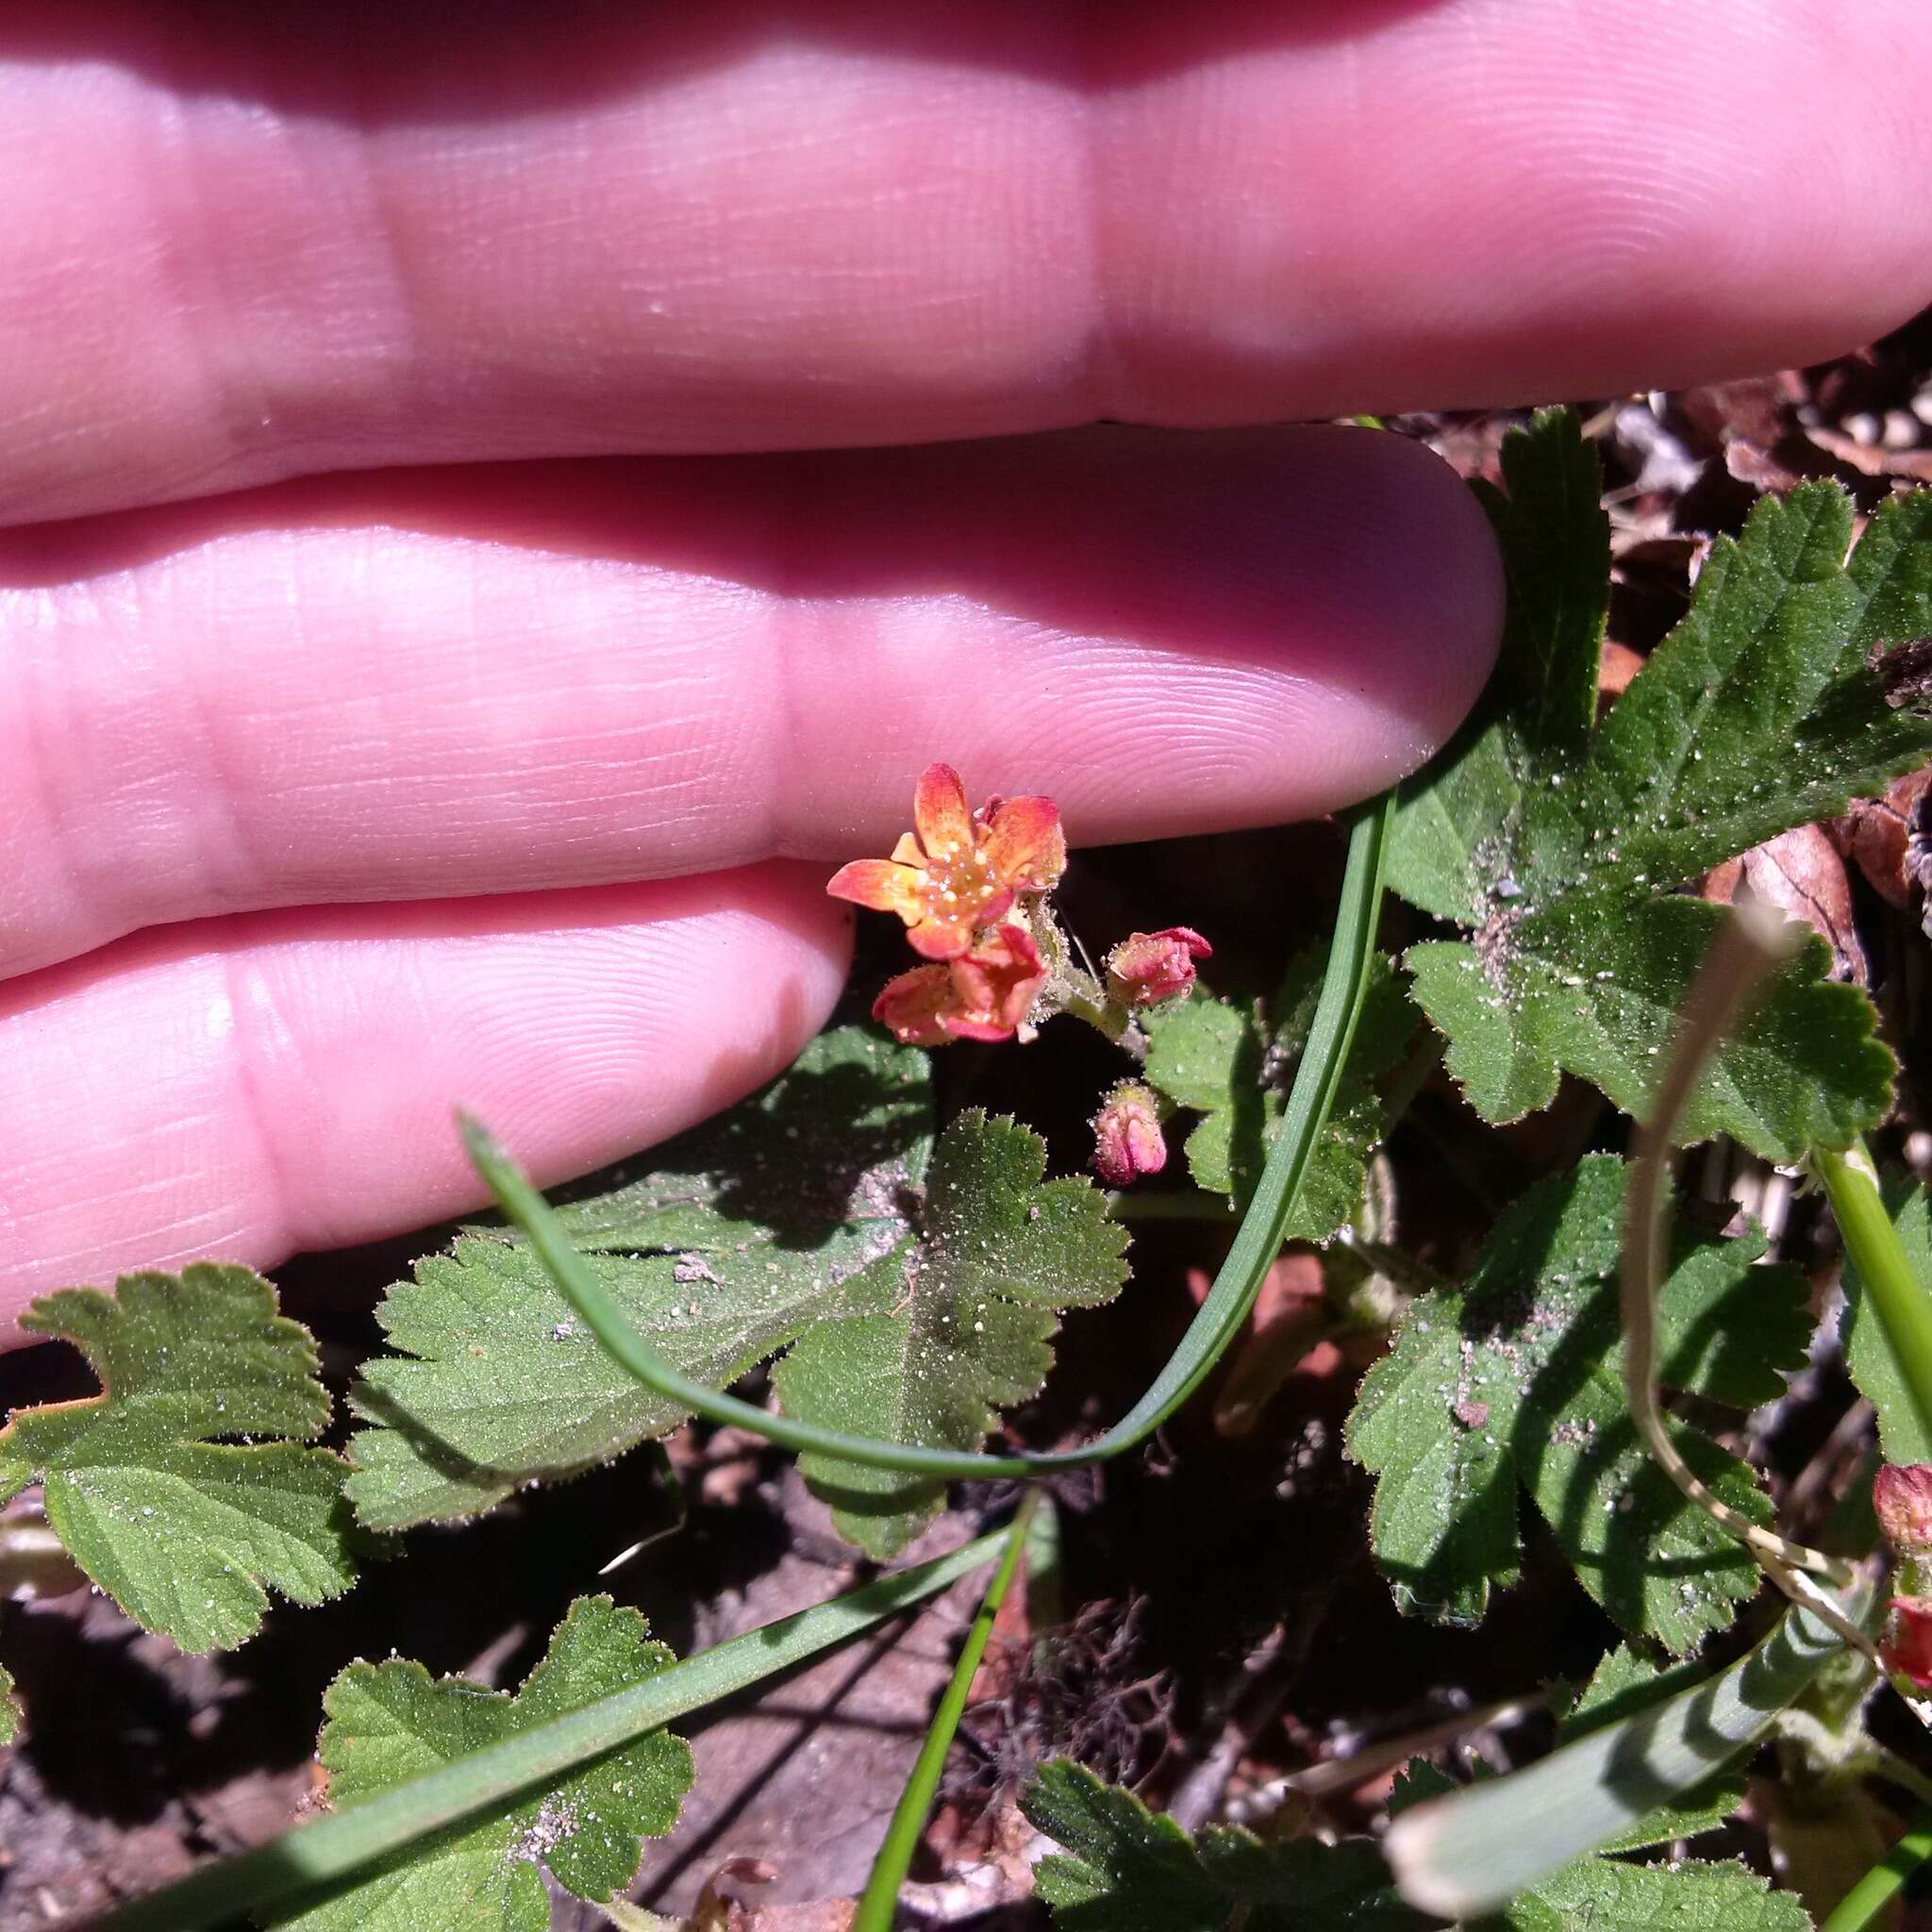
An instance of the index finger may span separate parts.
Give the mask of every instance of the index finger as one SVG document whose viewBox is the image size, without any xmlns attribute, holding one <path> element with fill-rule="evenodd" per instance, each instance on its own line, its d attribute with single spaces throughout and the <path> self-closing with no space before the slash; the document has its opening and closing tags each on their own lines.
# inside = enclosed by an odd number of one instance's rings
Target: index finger
<svg viewBox="0 0 1932 1932">
<path fill-rule="evenodd" d="M 1086 4 L 1086 0 L 727 0 L 697 9 L 585 4 L 557 21 L 518 4 L 450 9 L 427 0 L 191 8 L 137 0 L 21 0 L 0 23 L 0 522 L 70 515 L 325 469 L 541 455 L 716 451 L 953 439 L 1110 418 L 1188 425 L 1616 391 L 1807 359 L 1870 338 L 1932 294 L 1923 211 L 1932 192 L 1931 48 L 1921 0 L 1673 8 L 1636 0 L 1383 0 L 1366 4 Z"/>
</svg>

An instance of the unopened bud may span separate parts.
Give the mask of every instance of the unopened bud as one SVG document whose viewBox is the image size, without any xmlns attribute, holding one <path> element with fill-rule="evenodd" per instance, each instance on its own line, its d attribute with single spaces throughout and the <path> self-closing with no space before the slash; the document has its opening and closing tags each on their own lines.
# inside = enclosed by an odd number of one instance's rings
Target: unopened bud
<svg viewBox="0 0 1932 1932">
<path fill-rule="evenodd" d="M 1140 1177 L 1163 1171 L 1168 1154 L 1161 1127 L 1158 1097 L 1146 1086 L 1124 1081 L 1111 1091 L 1092 1123 L 1097 1141 L 1091 1165 L 1105 1182 L 1115 1188 L 1124 1188 Z"/>
<path fill-rule="evenodd" d="M 1932 1690 L 1932 1597 L 1902 1596 L 1890 1599 L 1892 1618 L 1879 1652 L 1889 1673 L 1903 1676 L 1922 1690 Z"/>
<path fill-rule="evenodd" d="M 1874 1480 L 1873 1504 L 1884 1539 L 1898 1557 L 1910 1557 L 1932 1554 L 1932 1464 L 1883 1465 Z"/>
<path fill-rule="evenodd" d="M 1212 948 L 1201 935 L 1189 928 L 1176 926 L 1151 934 L 1134 933 L 1110 951 L 1107 963 L 1109 989 L 1117 999 L 1128 1006 L 1149 1006 L 1187 993 L 1196 980 L 1195 959 L 1211 957 Z"/>
</svg>

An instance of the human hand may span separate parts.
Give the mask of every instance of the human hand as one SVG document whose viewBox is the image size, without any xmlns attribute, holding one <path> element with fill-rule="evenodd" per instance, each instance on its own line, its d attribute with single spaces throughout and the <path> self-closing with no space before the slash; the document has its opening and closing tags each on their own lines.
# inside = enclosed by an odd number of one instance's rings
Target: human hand
<svg viewBox="0 0 1932 1932">
<path fill-rule="evenodd" d="M 885 849 L 921 766 L 944 757 L 976 791 L 1051 791 L 1076 841 L 1200 831 L 1319 812 L 1373 791 L 1426 757 L 1476 693 L 1492 650 L 1501 597 L 1486 532 L 1458 482 L 1419 448 L 1356 431 L 1242 428 L 1289 417 L 1619 391 L 1811 359 L 1872 337 L 1932 295 L 1923 211 L 1932 198 L 1922 0 L 1703 8 L 1539 0 L 1368 0 L 1355 7 L 1050 4 L 584 6 L 560 22 L 521 6 L 235 6 L 22 0 L 0 35 L 0 1319 L 42 1290 L 210 1253 L 260 1264 L 454 1213 L 478 1198 L 448 1122 L 461 1098 L 551 1180 L 675 1131 L 785 1065 L 837 996 L 849 941 L 826 861 Z"/>
</svg>

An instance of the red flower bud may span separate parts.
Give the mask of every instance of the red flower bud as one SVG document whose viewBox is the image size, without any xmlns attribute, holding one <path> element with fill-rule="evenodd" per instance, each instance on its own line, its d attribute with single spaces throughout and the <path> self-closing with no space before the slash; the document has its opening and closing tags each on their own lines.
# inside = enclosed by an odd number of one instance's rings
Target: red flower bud
<svg viewBox="0 0 1932 1932">
<path fill-rule="evenodd" d="M 1895 1554 L 1905 1557 L 1932 1554 L 1932 1465 L 1887 1465 L 1880 1468 L 1874 1481 L 1873 1502 L 1883 1536 Z"/>
<path fill-rule="evenodd" d="M 1189 928 L 1177 926 L 1151 934 L 1134 933 L 1111 951 L 1106 963 L 1109 987 L 1115 998 L 1129 1006 L 1149 1006 L 1187 993 L 1196 980 L 1195 959 L 1211 957 L 1212 948 L 1202 936 Z"/>
<path fill-rule="evenodd" d="M 1153 1091 L 1143 1085 L 1124 1081 L 1111 1091 L 1091 1123 L 1097 1139 L 1091 1166 L 1110 1187 L 1124 1188 L 1141 1175 L 1160 1173 L 1166 1164 L 1167 1150 L 1161 1128 L 1158 1101 Z"/>
<path fill-rule="evenodd" d="M 1932 1598 L 1905 1596 L 1891 1598 L 1892 1622 L 1879 1651 L 1889 1673 L 1904 1676 L 1920 1689 L 1932 1690 Z"/>
</svg>

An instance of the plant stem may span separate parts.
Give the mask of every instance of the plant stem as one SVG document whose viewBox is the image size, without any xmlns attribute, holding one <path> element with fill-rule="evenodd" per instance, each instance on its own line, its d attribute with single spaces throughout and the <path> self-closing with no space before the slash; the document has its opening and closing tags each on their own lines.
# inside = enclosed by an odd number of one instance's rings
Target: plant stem
<svg viewBox="0 0 1932 1932">
<path fill-rule="evenodd" d="M 1874 1166 L 1861 1141 L 1843 1152 L 1814 1150 L 1809 1160 L 1828 1197 L 1847 1255 L 1856 1268 L 1871 1309 L 1884 1334 L 1923 1429 L 1932 1438 L 1932 1291 L 1917 1278 L 1883 1200 Z"/>
<path fill-rule="evenodd" d="M 998 1613 L 1016 1573 L 1041 1491 L 1028 1492 L 1008 1530 L 1005 1555 L 986 1591 L 897 1805 L 853 1920 L 852 1932 L 891 1932 L 897 1900 L 929 1814 L 948 1754 Z"/>
<path fill-rule="evenodd" d="M 1820 1932 L 1860 1932 L 1876 1919 L 1888 1904 L 1932 1856 L 1932 1805 L 1916 1811 L 1906 1831 L 1880 1863 L 1870 1869 L 1824 1923 Z"/>
<path fill-rule="evenodd" d="M 993 1556 L 1004 1534 L 995 1532 L 949 1554 L 719 1644 L 627 1688 L 314 1823 L 294 1827 L 247 1854 L 211 1865 L 93 1924 L 95 1932 L 192 1932 L 304 1892 L 341 1885 L 365 1865 L 485 1808 L 511 1801 L 643 1735 L 826 1649 L 943 1590 Z"/>
<path fill-rule="evenodd" d="M 757 1407 L 684 1376 L 663 1357 L 579 1256 L 558 1220 L 513 1160 L 479 1122 L 459 1113 L 459 1125 L 470 1158 L 507 1217 L 523 1231 L 559 1291 L 617 1363 L 637 1381 L 689 1412 L 742 1428 L 781 1447 L 940 1479 L 1036 1476 L 1108 1460 L 1148 1440 L 1196 1391 L 1242 1327 L 1265 1281 L 1336 1095 L 1369 983 L 1395 801 L 1391 791 L 1363 809 L 1353 824 L 1335 930 L 1317 1007 L 1276 1139 L 1212 1287 L 1173 1356 L 1129 1413 L 1100 1438 L 1080 1449 L 1043 1455 L 996 1455 L 942 1450 L 844 1434 Z"/>
</svg>

